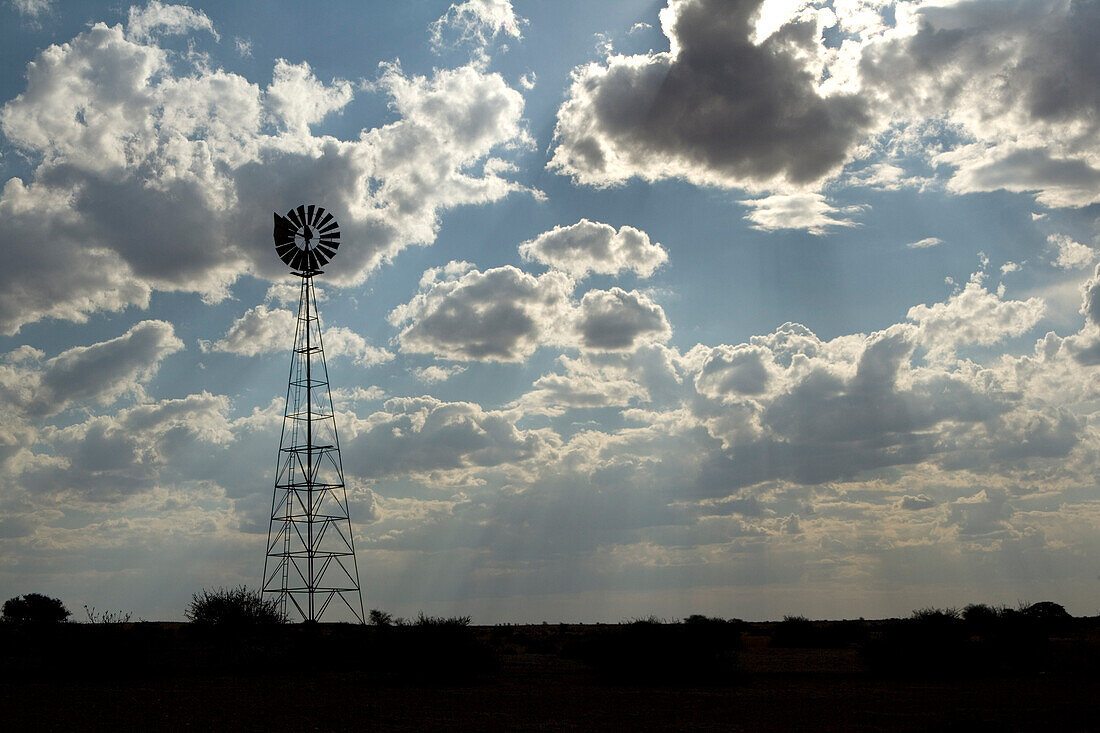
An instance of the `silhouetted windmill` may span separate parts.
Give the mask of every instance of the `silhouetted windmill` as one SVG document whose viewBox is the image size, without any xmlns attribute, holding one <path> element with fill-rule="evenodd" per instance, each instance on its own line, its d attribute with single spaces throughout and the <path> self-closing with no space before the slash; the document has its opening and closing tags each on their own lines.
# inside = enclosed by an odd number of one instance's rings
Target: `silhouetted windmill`
<svg viewBox="0 0 1100 733">
<path fill-rule="evenodd" d="M 277 255 L 301 278 L 300 298 L 274 490 L 265 563 L 263 593 L 276 594 L 281 612 L 292 618 L 292 609 L 304 621 L 319 621 L 334 599 L 339 598 L 361 623 L 365 620 L 338 440 L 313 280 L 333 257 L 340 244 L 340 232 L 334 216 L 317 205 L 301 205 L 282 216 L 274 214 L 274 241 Z"/>
</svg>

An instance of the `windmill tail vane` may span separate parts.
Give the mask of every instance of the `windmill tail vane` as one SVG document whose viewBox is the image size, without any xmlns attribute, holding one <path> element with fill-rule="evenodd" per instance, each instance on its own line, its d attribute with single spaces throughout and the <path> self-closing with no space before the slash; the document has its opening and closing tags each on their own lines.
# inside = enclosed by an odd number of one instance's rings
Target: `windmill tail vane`
<svg viewBox="0 0 1100 733">
<path fill-rule="evenodd" d="M 284 617 L 317 622 L 334 605 L 345 608 L 361 624 L 365 619 L 338 436 L 313 279 L 334 256 L 341 240 L 336 218 L 317 205 L 301 206 L 274 217 L 274 237 L 276 253 L 301 279 L 299 304 L 271 509 L 262 593 L 276 600 Z"/>
</svg>

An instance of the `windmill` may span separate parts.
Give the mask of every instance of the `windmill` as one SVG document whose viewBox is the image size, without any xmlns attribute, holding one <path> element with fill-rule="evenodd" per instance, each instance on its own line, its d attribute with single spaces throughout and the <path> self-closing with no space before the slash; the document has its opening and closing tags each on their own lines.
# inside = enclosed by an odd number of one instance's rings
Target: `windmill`
<svg viewBox="0 0 1100 733">
<path fill-rule="evenodd" d="M 318 622 L 334 601 L 345 606 L 362 623 L 364 616 L 346 490 L 313 279 L 334 256 L 340 244 L 340 230 L 335 217 L 320 206 L 302 205 L 274 218 L 274 241 L 277 254 L 301 280 L 297 320 L 273 495 L 264 573 L 263 594 L 276 600 L 285 617 Z"/>
</svg>

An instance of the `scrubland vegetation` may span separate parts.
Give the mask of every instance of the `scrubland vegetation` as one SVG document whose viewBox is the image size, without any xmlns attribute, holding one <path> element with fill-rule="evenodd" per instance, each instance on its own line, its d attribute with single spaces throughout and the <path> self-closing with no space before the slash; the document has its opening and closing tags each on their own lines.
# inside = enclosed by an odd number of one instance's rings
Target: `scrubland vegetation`
<svg viewBox="0 0 1100 733">
<path fill-rule="evenodd" d="M 166 705 L 189 724 L 241 726 L 310 723 L 309 710 L 338 716 L 328 727 L 427 728 L 619 728 L 784 729 L 808 726 L 818 730 L 968 728 L 1087 728 L 1100 711 L 1100 617 L 1074 618 L 1053 601 L 1000 608 L 979 603 L 961 608 L 925 608 L 899 619 L 822 621 L 793 615 L 768 623 L 694 615 L 683 619 L 642 618 L 597 625 L 555 624 L 474 626 L 468 616 L 403 618 L 372 608 L 366 625 L 285 623 L 272 604 L 245 587 L 197 592 L 186 610 L 187 623 L 130 622 L 130 614 L 85 608 L 88 623 L 73 623 L 61 601 L 32 593 L 5 603 L 0 634 L 0 701 L 22 727 L 78 728 L 88 704 L 115 725 L 142 727 Z M 297 707 L 277 712 L 292 697 Z"/>
</svg>

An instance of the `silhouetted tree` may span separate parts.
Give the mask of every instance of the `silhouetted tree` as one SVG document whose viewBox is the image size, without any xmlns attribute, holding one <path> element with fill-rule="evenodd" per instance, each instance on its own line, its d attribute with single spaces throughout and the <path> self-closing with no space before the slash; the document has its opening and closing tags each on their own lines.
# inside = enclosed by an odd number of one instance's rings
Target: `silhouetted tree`
<svg viewBox="0 0 1100 733">
<path fill-rule="evenodd" d="M 21 597 L 17 596 L 6 601 L 3 605 L 3 617 L 4 621 L 47 623 L 57 623 L 65 621 L 71 614 L 59 599 L 36 593 L 29 593 Z"/>
<path fill-rule="evenodd" d="M 383 627 L 387 627 L 393 625 L 393 617 L 391 613 L 378 609 L 371 609 L 369 612 L 368 621 L 370 625 Z"/>
<path fill-rule="evenodd" d="M 193 623 L 211 625 L 233 625 L 240 626 L 284 623 L 285 619 L 280 612 L 277 599 L 268 600 L 263 598 L 259 590 L 249 589 L 242 585 L 231 589 L 220 588 L 210 591 L 204 589 L 199 593 L 193 594 L 191 602 L 185 612 L 186 618 Z"/>
<path fill-rule="evenodd" d="M 969 604 L 962 610 L 961 615 L 963 619 L 968 625 L 982 629 L 987 628 L 1002 618 L 1006 609 L 993 607 L 986 604 Z"/>
<path fill-rule="evenodd" d="M 1043 601 L 1028 605 L 1021 610 L 1024 615 L 1035 620 L 1051 622 L 1061 622 L 1073 618 L 1062 605 L 1051 601 Z"/>
</svg>

